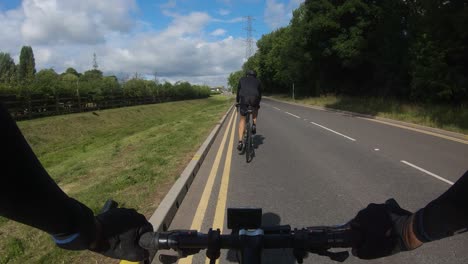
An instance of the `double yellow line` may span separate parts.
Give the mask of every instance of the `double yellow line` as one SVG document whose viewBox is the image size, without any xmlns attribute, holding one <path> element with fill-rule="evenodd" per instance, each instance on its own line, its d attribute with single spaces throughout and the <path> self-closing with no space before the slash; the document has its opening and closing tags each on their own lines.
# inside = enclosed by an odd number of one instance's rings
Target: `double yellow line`
<svg viewBox="0 0 468 264">
<path fill-rule="evenodd" d="M 195 230 L 200 230 L 203 222 L 211 195 L 213 187 L 225 147 L 229 132 L 230 134 L 225 162 L 222 177 L 221 184 L 218 196 L 214 221 L 213 224 L 213 228 L 218 228 L 222 230 L 224 225 L 224 218 L 227 199 L 227 195 L 230 173 L 231 164 L 234 140 L 235 132 L 236 128 L 235 123 L 237 119 L 237 112 L 233 112 L 231 116 L 217 153 L 201 198 L 199 203 L 193 220 L 190 229 Z M 193 256 L 188 257 L 180 260 L 178 264 L 191 264 L 193 261 Z M 123 260 L 119 264 L 135 264 L 139 262 L 131 262 Z M 209 263 L 208 258 L 205 263 Z"/>
<path fill-rule="evenodd" d="M 195 230 L 200 230 L 204 220 L 209 201 L 211 197 L 213 187 L 225 147 L 229 131 L 230 133 L 230 137 L 228 143 L 228 147 L 219 191 L 213 225 L 213 229 L 218 228 L 222 230 L 224 225 L 224 219 L 227 200 L 227 196 L 230 173 L 234 140 L 235 132 L 236 128 L 235 123 L 237 119 L 237 112 L 234 112 L 231 117 L 225 132 L 216 156 L 201 198 L 199 203 L 193 220 L 190 229 Z M 193 261 L 193 256 L 188 257 L 180 260 L 178 264 L 191 264 Z M 208 258 L 205 263 L 209 263 Z"/>
</svg>

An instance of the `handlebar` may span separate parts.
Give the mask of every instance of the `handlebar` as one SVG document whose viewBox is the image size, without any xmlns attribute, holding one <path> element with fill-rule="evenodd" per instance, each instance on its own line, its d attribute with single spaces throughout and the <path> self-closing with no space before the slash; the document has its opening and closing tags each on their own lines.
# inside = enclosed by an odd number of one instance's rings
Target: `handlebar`
<svg viewBox="0 0 468 264">
<path fill-rule="evenodd" d="M 360 238 L 359 234 L 346 225 L 333 227 L 321 226 L 298 229 L 291 230 L 289 226 L 267 227 L 257 229 L 249 230 L 242 229 L 238 230 L 234 230 L 232 234 L 225 235 L 221 235 L 219 230 L 214 230 L 210 229 L 207 233 L 201 233 L 195 230 L 178 230 L 156 233 L 146 233 L 141 236 L 139 243 L 141 247 L 150 250 L 171 249 L 182 253 L 182 257 L 198 253 L 201 250 L 208 249 L 207 256 L 211 259 L 209 254 L 213 254 L 213 258 L 219 258 L 219 249 L 232 249 L 241 251 L 250 250 L 272 249 L 279 248 L 289 248 L 294 249 L 294 254 L 299 263 L 302 263 L 302 259 L 309 253 L 313 253 L 331 258 L 333 260 L 341 262 L 345 260 L 349 255 L 348 251 L 340 252 L 331 252 L 327 249 L 334 248 L 348 248 L 358 244 Z"/>
<path fill-rule="evenodd" d="M 361 241 L 361 233 L 352 229 L 349 225 L 335 226 L 318 226 L 299 229 L 291 229 L 290 225 L 265 227 L 260 227 L 261 219 L 261 209 L 236 209 L 228 208 L 228 228 L 232 229 L 232 234 L 222 235 L 219 229 L 215 230 L 211 229 L 206 233 L 201 233 L 195 230 L 178 230 L 163 232 L 148 232 L 141 235 L 139 241 L 140 246 L 152 252 L 159 250 L 174 250 L 178 252 L 180 257 L 196 254 L 201 250 L 207 249 L 206 254 L 212 264 L 220 257 L 220 249 L 232 249 L 242 252 L 242 264 L 254 264 L 261 263 L 261 249 L 293 249 L 293 253 L 298 263 L 303 263 L 303 259 L 310 253 L 328 257 L 333 261 L 344 262 L 349 256 L 348 251 L 336 252 L 327 251 L 332 248 L 349 248 L 359 245 Z M 112 200 L 108 200 L 101 212 L 115 208 L 119 205 Z M 164 259 L 164 254 L 159 257 Z"/>
</svg>

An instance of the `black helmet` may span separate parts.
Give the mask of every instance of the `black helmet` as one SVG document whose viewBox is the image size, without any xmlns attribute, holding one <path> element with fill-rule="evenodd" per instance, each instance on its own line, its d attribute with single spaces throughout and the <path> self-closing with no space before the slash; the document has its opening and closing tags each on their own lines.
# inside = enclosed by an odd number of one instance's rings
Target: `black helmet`
<svg viewBox="0 0 468 264">
<path fill-rule="evenodd" d="M 251 76 L 256 77 L 257 74 L 256 73 L 254 70 L 247 70 L 246 74 L 247 76 Z"/>
</svg>

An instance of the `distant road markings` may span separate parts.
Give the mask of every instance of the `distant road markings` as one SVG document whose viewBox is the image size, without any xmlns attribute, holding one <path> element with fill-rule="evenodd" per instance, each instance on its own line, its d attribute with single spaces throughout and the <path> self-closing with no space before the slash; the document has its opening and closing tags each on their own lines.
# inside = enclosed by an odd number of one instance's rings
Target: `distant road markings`
<svg viewBox="0 0 468 264">
<path fill-rule="evenodd" d="M 203 221 L 208 205 L 217 173 L 223 152 L 224 152 L 225 145 L 231 126 L 234 127 L 234 116 L 238 115 L 235 111 L 231 116 L 231 117 L 227 126 L 220 145 L 211 170 L 206 184 L 204 189 L 199 203 L 194 217 L 190 229 L 193 230 L 200 230 L 202 226 Z M 186 258 L 181 259 L 178 263 L 181 264 L 189 264 L 193 262 L 193 256 L 190 255 Z"/>
<path fill-rule="evenodd" d="M 375 148 L 374 151 L 380 151 L 380 149 L 379 148 Z"/>
<path fill-rule="evenodd" d="M 437 137 L 457 142 L 464 144 L 468 144 L 467 140 L 460 139 L 453 137 L 427 131 L 420 129 L 415 128 L 397 124 L 386 122 L 381 120 L 373 119 L 362 117 L 358 117 L 358 118 L 371 121 L 396 127 L 421 133 L 434 136 Z"/>
<path fill-rule="evenodd" d="M 346 138 L 352 141 L 356 141 L 356 139 L 350 137 L 333 130 L 321 125 L 314 122 L 310 122 L 310 123 L 320 127 L 331 132 Z"/>
<path fill-rule="evenodd" d="M 282 110 L 276 107 L 272 107 L 275 109 L 280 111 Z"/>
<path fill-rule="evenodd" d="M 429 175 L 446 183 L 450 185 L 453 185 L 454 183 L 446 179 L 435 174 L 417 166 L 406 161 L 402 160 L 401 161 L 401 162 L 407 165 L 423 172 Z"/>
<path fill-rule="evenodd" d="M 298 116 L 288 112 L 285 112 L 285 113 L 299 119 L 302 118 Z"/>
</svg>

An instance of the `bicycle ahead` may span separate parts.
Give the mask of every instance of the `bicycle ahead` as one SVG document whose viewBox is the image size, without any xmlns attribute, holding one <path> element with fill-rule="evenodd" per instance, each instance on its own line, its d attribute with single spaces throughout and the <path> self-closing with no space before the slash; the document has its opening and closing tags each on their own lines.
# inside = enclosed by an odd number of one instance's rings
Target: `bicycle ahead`
<svg viewBox="0 0 468 264">
<path fill-rule="evenodd" d="M 245 208 L 229 208 L 227 212 L 227 224 L 232 233 L 228 235 L 222 235 L 219 230 L 210 229 L 206 235 L 195 230 L 178 230 L 156 233 L 146 233 L 142 235 L 139 241 L 140 246 L 149 250 L 171 249 L 178 252 L 178 256 L 159 255 L 159 260 L 165 264 L 169 258 L 174 262 L 181 258 L 196 254 L 206 248 L 206 256 L 210 259 L 210 264 L 214 264 L 219 257 L 221 249 L 232 249 L 240 253 L 238 260 L 240 264 L 261 264 L 262 249 L 287 248 L 293 249 L 293 255 L 298 263 L 303 263 L 303 259 L 310 253 L 328 257 L 334 261 L 343 262 L 349 257 L 348 251 L 336 252 L 328 251 L 332 248 L 345 248 L 352 247 L 358 244 L 360 235 L 348 226 L 327 227 L 323 226 L 298 229 L 291 229 L 289 225 L 281 226 L 261 227 L 262 210 L 257 208 L 253 209 Z"/>
<path fill-rule="evenodd" d="M 248 163 L 252 160 L 255 155 L 254 143 L 253 140 L 252 129 L 251 120 L 253 120 L 253 112 L 255 109 L 252 105 L 248 104 L 247 107 L 246 117 L 245 128 L 243 138 L 243 147 L 241 151 L 241 155 L 245 153 L 246 158 L 246 162 Z M 239 107 L 243 104 L 238 103 L 235 107 Z"/>
</svg>

